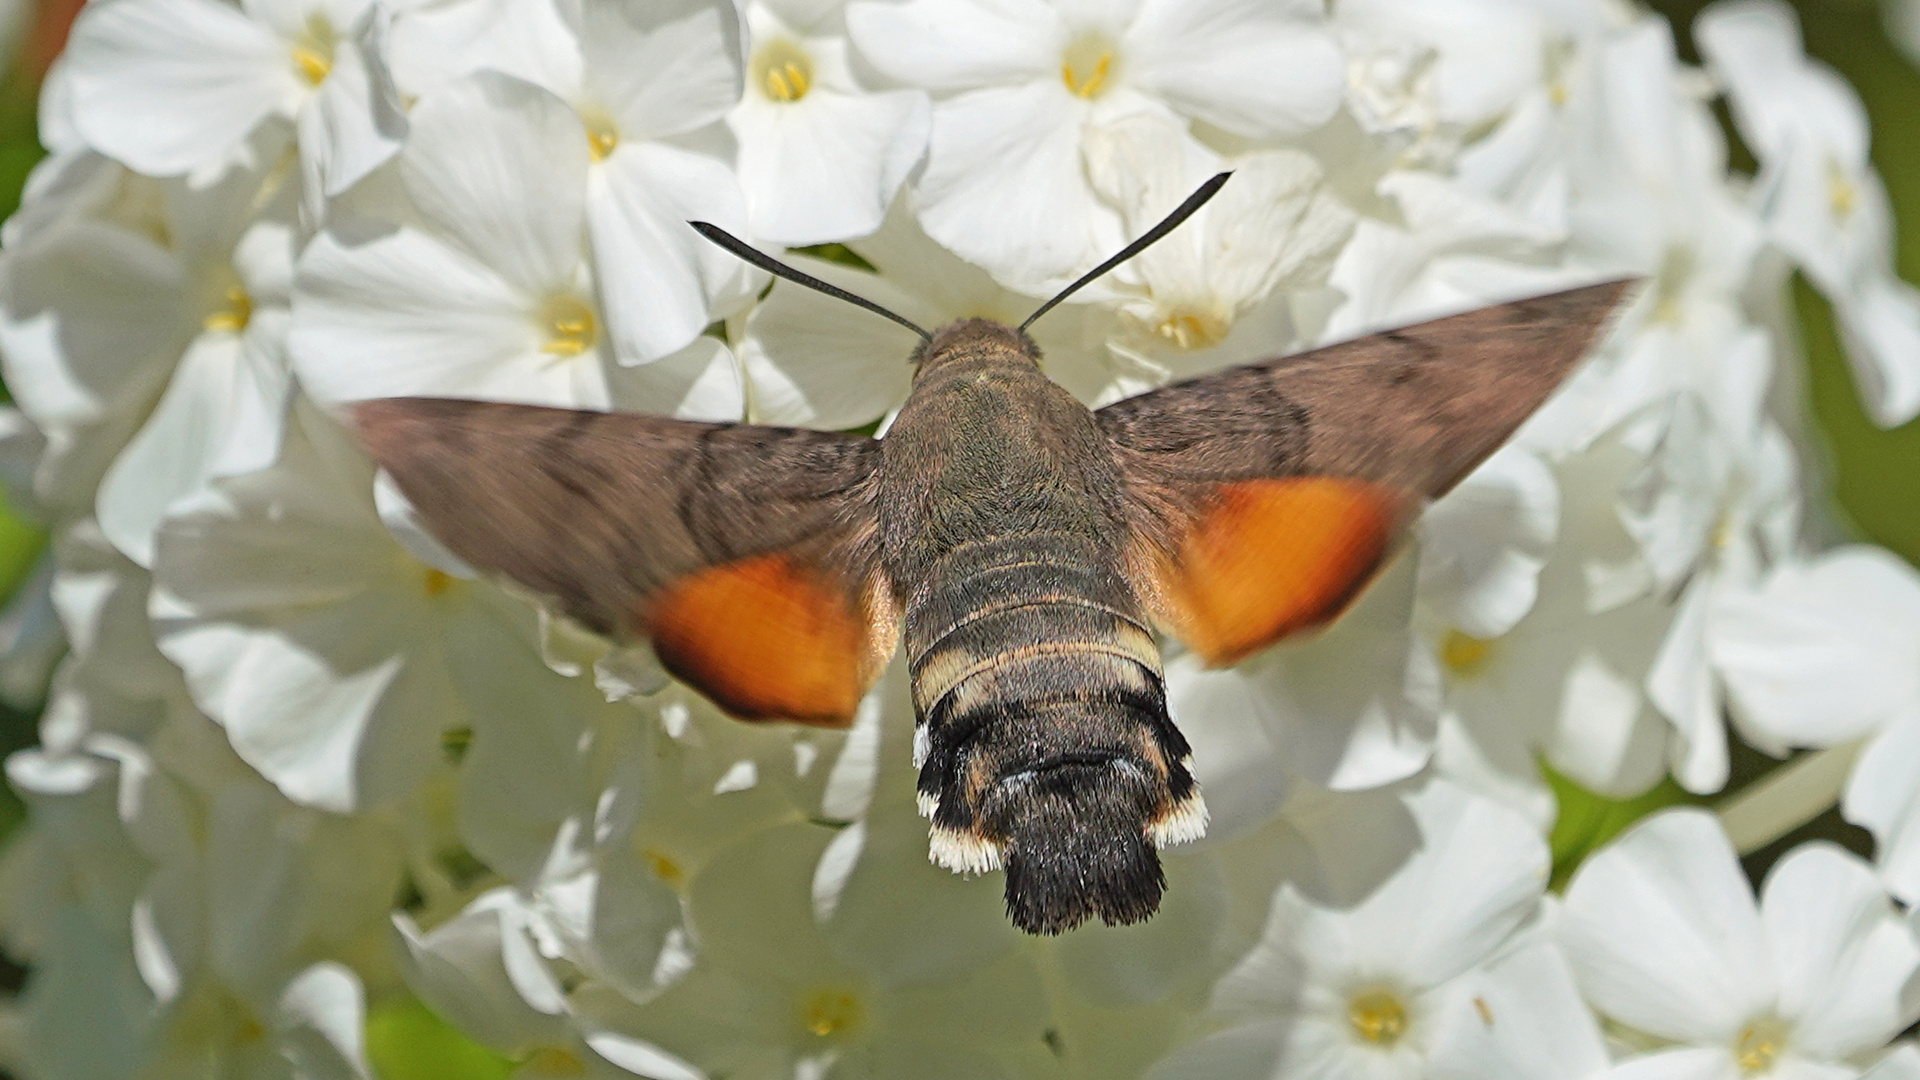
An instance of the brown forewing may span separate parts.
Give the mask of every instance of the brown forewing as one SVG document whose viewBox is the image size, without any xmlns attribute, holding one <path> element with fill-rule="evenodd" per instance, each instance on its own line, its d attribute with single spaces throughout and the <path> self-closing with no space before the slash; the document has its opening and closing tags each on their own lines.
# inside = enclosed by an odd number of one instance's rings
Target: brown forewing
<svg viewBox="0 0 1920 1080">
<path fill-rule="evenodd" d="M 1442 495 L 1495 451 L 1562 381 L 1584 355 L 1632 282 L 1617 281 L 1504 304 L 1181 382 L 1110 405 L 1096 414 L 1121 464 L 1136 550 L 1131 575 L 1164 621 L 1213 663 L 1230 662 L 1276 639 L 1332 618 L 1382 563 L 1401 529 L 1425 501 Z M 1325 497 L 1307 478 L 1340 480 L 1340 497 Z M 1278 563 L 1285 572 L 1261 575 L 1259 568 Z"/>
<path fill-rule="evenodd" d="M 458 400 L 415 398 L 365 401 L 353 413 L 363 444 L 412 502 L 436 537 L 464 560 L 552 599 L 565 614 L 601 635 L 650 638 L 669 669 L 739 716 L 842 724 L 893 648 L 895 619 L 880 575 L 874 500 L 879 444 L 872 439 L 834 433 Z"/>
</svg>

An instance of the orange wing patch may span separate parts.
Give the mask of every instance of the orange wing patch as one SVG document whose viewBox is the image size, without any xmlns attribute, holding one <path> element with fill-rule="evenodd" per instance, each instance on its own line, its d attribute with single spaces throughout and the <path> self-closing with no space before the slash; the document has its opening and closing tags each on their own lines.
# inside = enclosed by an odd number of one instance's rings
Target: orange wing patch
<svg viewBox="0 0 1920 1080">
<path fill-rule="evenodd" d="M 1408 500 L 1381 486 L 1350 479 L 1306 477 L 1249 481 L 1222 485 L 1216 501 L 1186 535 L 1177 557 L 1162 563 L 1157 580 L 1175 632 L 1213 666 L 1231 664 L 1290 634 L 1322 624 L 1338 615 L 1382 563 L 1403 518 Z"/>
<path fill-rule="evenodd" d="M 668 670 L 701 691 L 729 713 L 748 720 L 783 719 L 828 726 L 843 726 L 849 723 L 873 671 L 867 621 L 858 596 L 787 555 L 774 553 L 718 566 L 690 575 L 660 596 L 644 622 L 657 654 Z"/>
</svg>

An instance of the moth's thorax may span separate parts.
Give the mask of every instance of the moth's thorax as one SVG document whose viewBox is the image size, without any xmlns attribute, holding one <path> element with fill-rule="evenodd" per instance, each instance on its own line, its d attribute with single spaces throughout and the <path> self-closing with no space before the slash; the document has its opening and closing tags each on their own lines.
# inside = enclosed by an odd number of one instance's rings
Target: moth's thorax
<svg viewBox="0 0 1920 1080">
<path fill-rule="evenodd" d="M 916 383 L 946 377 L 957 369 L 1000 365 L 1038 367 L 1041 352 L 1025 332 L 990 319 L 966 318 L 949 323 L 939 329 L 914 354 L 913 361 L 916 365 Z"/>
</svg>

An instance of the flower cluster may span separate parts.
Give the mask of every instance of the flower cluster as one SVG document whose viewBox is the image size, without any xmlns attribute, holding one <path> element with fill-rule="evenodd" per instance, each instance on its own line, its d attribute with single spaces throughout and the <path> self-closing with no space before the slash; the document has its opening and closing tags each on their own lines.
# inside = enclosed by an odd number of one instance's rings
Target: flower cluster
<svg viewBox="0 0 1920 1080">
<path fill-rule="evenodd" d="M 0 240 L 0 355 L 18 410 L 1 430 L 23 498 L 55 529 L 54 571 L 16 604 L 49 609 L 12 658 L 58 653 L 39 744 L 6 763 L 33 816 L 0 863 L 0 933 L 34 968 L 6 1066 L 24 1077 L 369 1077 L 368 1009 L 408 993 L 526 1077 L 1663 1077 L 1920 1077 L 1920 1050 L 1890 1041 L 1920 1015 L 1920 942 L 1904 911 L 1920 901 L 1920 574 L 1878 549 L 1827 543 L 1786 292 L 1796 271 L 1832 302 L 1866 409 L 1886 426 L 1920 414 L 1920 295 L 1890 269 L 1890 212 L 1851 88 L 1803 54 L 1794 17 L 1778 0 L 1719 0 L 1693 27 L 1702 66 L 1683 64 L 1666 21 L 1612 0 L 1192 0 L 92 0 L 43 89 L 41 131 L 51 150 Z M 1425 514 L 1408 549 L 1329 632 L 1217 671 L 1170 651 L 1167 689 L 1213 815 L 1205 840 L 1167 852 L 1167 902 L 1149 923 L 1029 940 L 1007 925 L 998 882 L 932 867 L 911 784 L 912 707 L 896 664 L 844 732 L 733 722 L 631 650 L 613 651 L 472 572 L 437 544 L 337 421 L 343 402 L 394 395 L 459 396 L 838 429 L 883 423 L 908 392 L 910 333 L 744 266 L 684 225 L 705 219 L 927 326 L 965 315 L 1017 320 L 1224 169 L 1233 180 L 1187 225 L 1035 325 L 1049 375 L 1091 406 L 1197 373 L 1493 302 L 1624 275 L 1646 279 L 1604 345 L 1518 437 Z M 1555 784 L 1626 798 L 1670 780 L 1702 798 L 1727 787 L 1735 741 L 1794 762 L 1718 804 L 1652 815 L 1548 891 Z M 1835 803 L 1876 842 L 1872 860 L 1814 843 L 1780 858 L 1755 898 L 1736 860 Z M 1759 167 L 1730 173 L 1719 101 Z"/>
</svg>

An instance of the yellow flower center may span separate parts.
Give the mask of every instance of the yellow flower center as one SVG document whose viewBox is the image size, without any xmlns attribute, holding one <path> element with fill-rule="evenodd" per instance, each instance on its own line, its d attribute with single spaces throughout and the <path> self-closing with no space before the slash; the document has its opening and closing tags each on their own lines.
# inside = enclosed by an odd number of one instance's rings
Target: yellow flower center
<svg viewBox="0 0 1920 1080">
<path fill-rule="evenodd" d="M 328 21 L 322 15 L 316 14 L 309 19 L 304 35 L 293 43 L 290 52 L 294 68 L 310 86 L 317 86 L 325 80 L 330 73 L 338 37 Z"/>
<path fill-rule="evenodd" d="M 680 864 L 669 856 L 657 850 L 647 849 L 641 853 L 656 876 L 669 885 L 677 889 L 684 883 L 685 873 Z"/>
<path fill-rule="evenodd" d="M 1836 221 L 1843 221 L 1850 216 L 1858 204 L 1859 196 L 1858 190 L 1837 161 L 1829 157 L 1827 164 L 1827 185 L 1831 212 Z"/>
<path fill-rule="evenodd" d="M 594 345 L 597 335 L 596 319 L 590 306 L 576 297 L 560 295 L 549 298 L 541 309 L 538 319 L 547 339 L 540 347 L 542 352 L 561 357 L 577 356 Z"/>
<path fill-rule="evenodd" d="M 427 568 L 423 575 L 423 591 L 428 598 L 437 598 L 452 588 L 456 581 L 453 577 L 436 568 Z"/>
<path fill-rule="evenodd" d="M 592 157 L 595 162 L 604 161 L 621 142 L 616 123 L 609 114 L 597 110 L 581 114 Z"/>
<path fill-rule="evenodd" d="M 227 288 L 221 300 L 203 320 L 203 327 L 206 331 L 235 333 L 245 330 L 250 322 L 253 307 L 250 296 L 242 286 L 236 284 Z"/>
<path fill-rule="evenodd" d="M 818 1037 L 827 1038 L 854 1026 L 860 1020 L 862 1011 L 858 998 L 848 991 L 822 987 L 806 997 L 802 1005 L 802 1022 L 807 1031 Z"/>
<path fill-rule="evenodd" d="M 1360 993 L 1350 1000 L 1348 1010 L 1349 1024 L 1355 1035 L 1365 1042 L 1389 1048 L 1404 1035 L 1408 1024 L 1407 1010 L 1399 997 L 1389 990 L 1377 989 Z"/>
<path fill-rule="evenodd" d="M 1061 73 L 1064 83 L 1071 93 L 1081 98 L 1091 100 L 1103 93 L 1112 74 L 1115 58 L 1113 45 L 1103 34 L 1087 33 L 1074 40 L 1063 53 Z"/>
<path fill-rule="evenodd" d="M 813 68 L 810 58 L 797 44 L 785 39 L 775 39 L 759 50 L 752 64 L 755 82 L 768 100 L 781 103 L 791 103 L 803 99 L 810 90 L 813 82 Z"/>
<path fill-rule="evenodd" d="M 1790 1032 L 1789 1024 L 1776 1017 L 1768 1016 L 1755 1021 L 1743 1030 L 1734 1048 L 1735 1061 L 1745 1075 L 1755 1075 L 1770 1072 L 1784 1048 Z"/>
<path fill-rule="evenodd" d="M 1217 312 L 1178 309 L 1164 317 L 1154 328 L 1156 335 L 1183 350 L 1195 350 L 1211 347 L 1223 340 L 1229 329 L 1229 320 Z"/>
<path fill-rule="evenodd" d="M 1475 637 L 1453 628 L 1447 634 L 1440 647 L 1440 659 L 1449 672 L 1457 678 L 1469 678 L 1480 674 L 1490 662 L 1495 642 Z"/>
<path fill-rule="evenodd" d="M 534 1052 L 525 1060 L 523 1068 L 529 1073 L 563 1076 L 585 1076 L 590 1074 L 586 1064 L 578 1055 L 567 1049 L 558 1047 L 547 1047 Z"/>
</svg>

